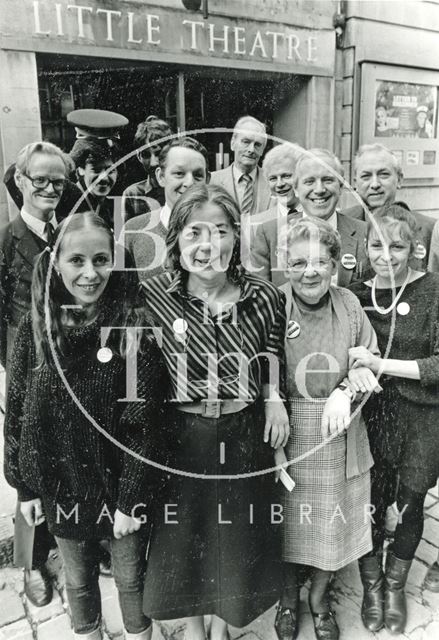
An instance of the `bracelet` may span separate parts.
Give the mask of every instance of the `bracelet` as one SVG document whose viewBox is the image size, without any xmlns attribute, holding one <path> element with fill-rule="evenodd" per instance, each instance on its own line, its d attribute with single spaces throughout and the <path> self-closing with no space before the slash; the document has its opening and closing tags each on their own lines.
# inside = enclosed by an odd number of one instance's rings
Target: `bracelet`
<svg viewBox="0 0 439 640">
<path fill-rule="evenodd" d="M 349 399 L 352 402 L 356 395 L 352 390 L 345 382 L 341 382 L 337 387 L 338 389 L 344 393 Z"/>
</svg>

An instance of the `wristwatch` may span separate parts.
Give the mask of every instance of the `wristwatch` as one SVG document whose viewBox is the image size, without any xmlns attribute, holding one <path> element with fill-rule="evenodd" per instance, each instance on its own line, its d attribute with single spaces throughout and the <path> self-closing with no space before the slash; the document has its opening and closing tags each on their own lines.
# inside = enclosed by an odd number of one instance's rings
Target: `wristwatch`
<svg viewBox="0 0 439 640">
<path fill-rule="evenodd" d="M 340 390 L 347 395 L 347 396 L 351 402 L 355 398 L 355 394 L 349 386 L 343 381 L 336 387 Z"/>
</svg>

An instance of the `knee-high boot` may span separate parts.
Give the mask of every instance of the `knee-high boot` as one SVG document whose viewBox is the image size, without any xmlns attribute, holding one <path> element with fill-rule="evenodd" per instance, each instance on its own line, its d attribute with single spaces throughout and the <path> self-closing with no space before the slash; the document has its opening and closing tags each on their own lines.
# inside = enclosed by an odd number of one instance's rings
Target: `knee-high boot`
<svg viewBox="0 0 439 640">
<path fill-rule="evenodd" d="M 359 559 L 359 569 L 364 592 L 361 611 L 361 615 L 364 626 L 372 632 L 378 632 L 384 625 L 384 576 L 381 564 L 381 556 L 374 556 L 363 557 Z"/>
<path fill-rule="evenodd" d="M 384 620 L 386 628 L 393 634 L 400 634 L 404 632 L 406 624 L 407 616 L 406 596 L 404 590 L 412 560 L 401 560 L 391 553 L 386 559 L 385 580 L 384 613 Z"/>
</svg>

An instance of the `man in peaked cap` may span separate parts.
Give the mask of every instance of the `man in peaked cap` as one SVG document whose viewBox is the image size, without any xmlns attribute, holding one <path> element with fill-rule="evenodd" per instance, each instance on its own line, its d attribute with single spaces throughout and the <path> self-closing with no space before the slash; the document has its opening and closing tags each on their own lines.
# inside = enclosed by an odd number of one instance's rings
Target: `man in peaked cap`
<svg viewBox="0 0 439 640">
<path fill-rule="evenodd" d="M 116 112 L 98 109 L 79 109 L 71 112 L 67 115 L 67 122 L 75 127 L 77 139 L 92 138 L 96 139 L 107 140 L 109 146 L 112 146 L 112 142 L 120 137 L 119 133 L 129 122 L 126 117 Z"/>
</svg>

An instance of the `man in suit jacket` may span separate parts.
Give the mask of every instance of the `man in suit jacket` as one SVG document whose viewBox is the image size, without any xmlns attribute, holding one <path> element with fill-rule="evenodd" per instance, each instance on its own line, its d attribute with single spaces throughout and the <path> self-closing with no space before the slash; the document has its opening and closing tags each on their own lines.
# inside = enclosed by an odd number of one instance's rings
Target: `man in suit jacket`
<svg viewBox="0 0 439 640">
<path fill-rule="evenodd" d="M 299 201 L 296 211 L 283 218 L 276 216 L 261 222 L 257 227 L 251 252 L 252 265 L 254 273 L 280 286 L 288 280 L 285 274 L 286 265 L 281 264 L 278 254 L 278 248 L 283 236 L 282 227 L 304 217 L 317 217 L 325 220 L 339 232 L 341 239 L 341 260 L 335 282 L 340 286 L 346 287 L 353 281 L 366 277 L 367 263 L 364 244 L 367 225 L 362 221 L 352 219 L 336 209 L 341 194 L 343 169 L 337 157 L 329 151 L 322 149 L 314 149 L 302 155 L 298 160 L 295 168 L 294 183 L 295 191 Z"/>
<path fill-rule="evenodd" d="M 360 146 L 354 161 L 355 188 L 363 203 L 346 209 L 344 213 L 356 219 L 367 221 L 369 212 L 372 216 L 378 208 L 395 203 L 397 192 L 401 185 L 403 177 L 402 169 L 398 157 L 383 145 L 378 143 Z M 415 211 L 411 211 L 417 223 L 418 229 L 418 248 L 410 263 L 410 267 L 421 270 L 426 270 L 429 262 L 432 232 L 436 220 Z M 409 210 L 408 206 L 403 203 L 397 202 Z M 434 257 L 430 262 L 436 262 Z"/>
<path fill-rule="evenodd" d="M 231 141 L 231 148 L 234 153 L 234 162 L 228 167 L 212 173 L 210 182 L 223 186 L 235 200 L 240 208 L 242 214 L 254 214 L 269 209 L 271 193 L 266 180 L 258 164 L 263 153 L 267 142 L 265 125 L 251 116 L 244 116 L 236 122 Z"/>
<path fill-rule="evenodd" d="M 0 230 L 0 360 L 6 371 L 8 384 L 15 337 L 19 322 L 31 307 L 31 284 L 34 265 L 37 256 L 50 245 L 52 234 L 58 223 L 55 212 L 64 188 L 66 178 L 73 169 L 73 162 L 56 146 L 46 142 L 29 143 L 19 152 L 16 163 L 15 182 L 23 197 L 23 205 L 18 216 Z M 52 595 L 52 585 L 45 566 L 50 548 L 54 543 L 44 523 L 32 528 L 27 525 L 19 509 L 17 509 L 15 525 L 14 546 L 15 563 L 19 566 L 24 566 L 25 594 L 35 606 L 42 606 L 50 602 Z"/>
</svg>

